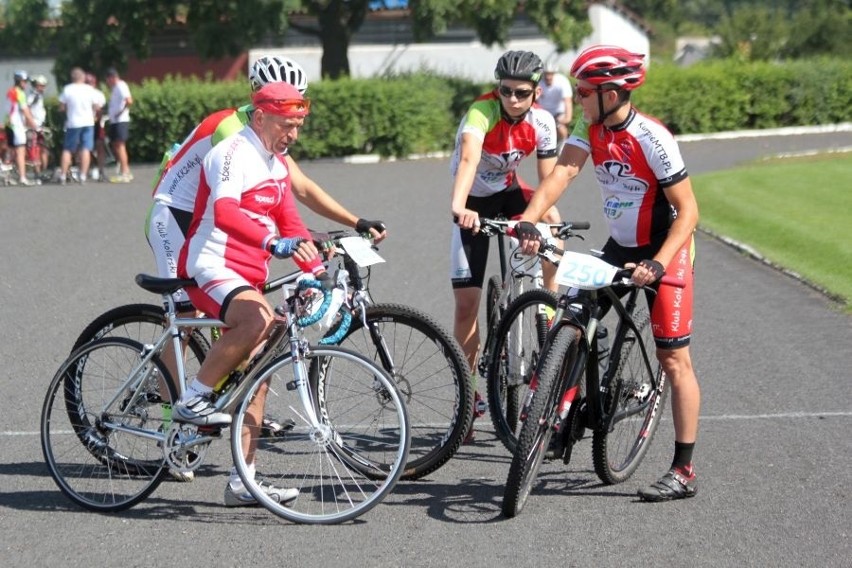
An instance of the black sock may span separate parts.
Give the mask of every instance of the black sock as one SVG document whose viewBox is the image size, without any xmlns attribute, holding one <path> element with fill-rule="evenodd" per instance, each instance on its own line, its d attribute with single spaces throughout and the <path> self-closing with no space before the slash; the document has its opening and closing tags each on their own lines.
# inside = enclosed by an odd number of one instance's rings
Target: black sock
<svg viewBox="0 0 852 568">
<path fill-rule="evenodd" d="M 693 450 L 695 443 L 684 443 L 675 441 L 675 447 L 674 458 L 672 463 L 672 467 L 675 467 L 687 473 L 691 473 L 692 468 L 691 466 Z"/>
</svg>

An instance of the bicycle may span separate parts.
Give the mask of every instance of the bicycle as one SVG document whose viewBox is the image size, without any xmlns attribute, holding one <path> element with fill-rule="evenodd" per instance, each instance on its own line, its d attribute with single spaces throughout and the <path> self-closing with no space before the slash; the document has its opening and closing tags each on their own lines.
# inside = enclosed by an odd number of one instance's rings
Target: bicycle
<svg viewBox="0 0 852 568">
<path fill-rule="evenodd" d="M 50 170 L 49 162 L 45 165 L 43 159 L 46 155 L 49 159 L 52 143 L 53 132 L 49 127 L 35 129 L 28 129 L 26 132 L 26 167 L 33 170 L 33 176 L 37 183 L 41 183 L 45 181 L 49 181 L 54 176 Z M 40 172 L 39 176 L 36 172 Z"/>
<path fill-rule="evenodd" d="M 317 246 L 336 251 L 328 267 L 331 273 L 335 262 L 349 285 L 344 308 L 353 318 L 347 333 L 339 339 L 339 344 L 364 355 L 378 363 L 392 376 L 406 403 L 412 432 L 411 448 L 402 479 L 409 480 L 419 479 L 440 468 L 456 454 L 472 421 L 473 390 L 465 358 L 456 340 L 431 316 L 415 308 L 393 303 L 376 303 L 368 292 L 372 266 L 382 260 L 366 239 L 351 231 L 334 231 L 327 233 L 312 233 Z M 108 336 L 126 336 L 145 344 L 153 342 L 161 333 L 166 321 L 163 307 L 145 304 L 132 304 L 112 309 L 97 317 L 87 326 L 74 343 L 74 350 L 97 338 Z M 186 329 L 183 333 L 187 345 L 185 365 L 193 372 L 202 362 L 210 344 L 204 334 Z M 269 294 L 294 281 L 300 273 L 296 272 L 270 280 L 264 287 L 264 293 Z M 331 329 L 324 335 L 329 336 L 336 330 Z"/>
<path fill-rule="evenodd" d="M 331 293 L 315 280 L 300 281 L 275 309 L 276 319 L 266 343 L 243 370 L 231 373 L 215 399 L 216 410 L 234 414 L 230 438 L 234 464 L 251 496 L 272 513 L 292 522 L 315 524 L 339 523 L 358 517 L 378 504 L 395 487 L 407 458 L 410 435 L 405 405 L 390 376 L 375 363 L 352 351 L 333 345 L 309 346 L 301 331 L 322 317 L 331 300 Z M 222 437 L 222 427 L 172 422 L 171 407 L 187 384 L 182 359 L 177 357 L 177 381 L 171 376 L 160 356 L 169 341 L 178 353 L 182 328 L 210 328 L 224 325 L 213 318 L 178 318 L 171 294 L 195 281 L 138 275 L 136 281 L 143 289 L 163 296 L 168 324 L 152 346 L 124 337 L 103 337 L 87 343 L 73 352 L 56 373 L 45 397 L 41 419 L 41 447 L 51 475 L 64 494 L 83 508 L 100 512 L 122 511 L 146 499 L 157 487 L 170 467 L 186 472 L 199 468 L 211 442 Z M 253 420 L 247 413 L 250 402 L 266 390 L 266 405 L 287 424 L 284 436 L 251 440 L 246 428 Z M 298 490 L 298 497 L 286 504 L 275 501 L 261 489 L 262 477 Z M 316 289 L 323 291 L 322 309 L 308 314 L 306 291 Z M 250 443 L 256 443 L 257 477 L 249 471 L 244 455 Z"/>
<path fill-rule="evenodd" d="M 504 516 L 513 517 L 521 513 L 546 453 L 569 464 L 574 443 L 583 437 L 587 428 L 593 430 L 592 453 L 595 472 L 604 484 L 622 483 L 631 476 L 644 458 L 661 419 L 661 411 L 667 394 L 668 382 L 651 349 L 654 341 L 647 309 L 637 311 L 637 301 L 640 289 L 630 282 L 632 270 L 615 267 L 590 254 L 563 252 L 557 272 L 557 283 L 573 288 L 559 297 L 553 322 L 548 332 L 520 414 L 523 422 L 507 479 L 502 507 Z M 599 376 L 598 345 L 597 330 L 606 309 L 598 302 L 602 298 L 611 302 L 618 319 L 603 377 Z M 660 285 L 683 286 L 681 281 L 664 276 Z M 626 301 L 622 302 L 618 293 L 626 289 Z M 646 294 L 654 292 L 646 288 Z"/>
<path fill-rule="evenodd" d="M 518 431 L 522 423 L 519 419 L 520 403 L 525 397 L 530 377 L 538 361 L 551 318 L 555 312 L 557 304 L 557 294 L 542 287 L 541 261 L 558 264 L 557 255 L 563 253 L 553 240 L 549 240 L 551 247 L 545 249 L 536 257 L 526 257 L 515 251 L 512 256 L 526 259 L 513 262 L 510 282 L 504 280 L 502 293 L 496 305 L 501 307 L 508 290 L 509 304 L 499 309 L 500 315 L 498 322 L 489 325 L 489 340 L 480 363 L 485 369 L 486 387 L 491 420 L 498 438 L 512 454 L 516 449 Z M 538 232 L 556 230 L 556 240 L 564 241 L 574 237 L 583 238 L 577 231 L 589 229 L 590 223 L 567 221 L 556 225 L 538 224 Z M 499 232 L 504 238 L 512 235 L 515 222 L 498 221 L 483 219 L 482 223 L 492 232 Z M 523 292 L 523 280 L 533 280 L 533 288 Z"/>
<path fill-rule="evenodd" d="M 516 223 L 501 217 L 497 219 L 480 218 L 479 234 L 488 237 L 498 235 L 498 258 L 500 266 L 500 276 L 494 275 L 490 277 L 486 285 L 486 337 L 476 368 L 480 377 L 487 378 L 490 354 L 493 350 L 496 329 L 503 314 L 511 301 L 522 292 L 527 281 L 537 288 L 543 287 L 543 277 L 540 266 L 535 258 L 530 259 L 517 253 L 518 241 L 506 234 L 506 228 Z M 481 399 L 478 390 L 475 394 L 474 419 L 484 415 L 489 408 L 489 402 Z M 539 230 L 548 231 L 556 225 L 538 224 Z M 507 249 L 512 249 L 511 260 L 507 258 Z M 510 244 L 506 245 L 505 238 L 510 238 Z M 454 222 L 458 222 L 455 215 Z"/>
</svg>

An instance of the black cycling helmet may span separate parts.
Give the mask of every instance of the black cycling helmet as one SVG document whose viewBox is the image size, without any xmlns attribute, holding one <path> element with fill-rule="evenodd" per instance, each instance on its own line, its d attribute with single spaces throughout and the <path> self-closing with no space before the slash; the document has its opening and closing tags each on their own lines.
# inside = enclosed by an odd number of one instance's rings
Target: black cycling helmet
<svg viewBox="0 0 852 568">
<path fill-rule="evenodd" d="M 537 83 L 541 77 L 544 67 L 542 61 L 535 53 L 527 51 L 508 51 L 502 55 L 498 61 L 494 74 L 496 79 L 500 80 L 505 79 L 511 79 L 529 81 Z"/>
</svg>

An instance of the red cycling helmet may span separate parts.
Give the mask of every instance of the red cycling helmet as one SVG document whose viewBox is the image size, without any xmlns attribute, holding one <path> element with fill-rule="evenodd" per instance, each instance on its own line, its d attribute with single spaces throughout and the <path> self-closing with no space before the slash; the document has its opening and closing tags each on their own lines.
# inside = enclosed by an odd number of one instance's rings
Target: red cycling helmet
<svg viewBox="0 0 852 568">
<path fill-rule="evenodd" d="M 586 49 L 579 54 L 572 67 L 570 73 L 575 79 L 582 80 L 597 86 L 608 85 L 614 85 L 623 90 L 633 90 L 644 83 L 646 74 L 645 67 L 645 55 L 631 52 L 623 48 L 612 45 L 596 45 Z"/>
</svg>

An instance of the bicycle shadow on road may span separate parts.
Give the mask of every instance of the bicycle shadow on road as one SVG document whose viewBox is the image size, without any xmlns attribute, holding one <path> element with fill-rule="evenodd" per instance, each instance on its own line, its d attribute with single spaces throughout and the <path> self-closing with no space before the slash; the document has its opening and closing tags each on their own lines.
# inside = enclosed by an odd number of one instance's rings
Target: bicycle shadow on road
<svg viewBox="0 0 852 568">
<path fill-rule="evenodd" d="M 226 524 L 231 525 L 235 524 L 259 526 L 269 525 L 270 519 L 276 518 L 262 509 L 252 511 L 244 509 L 229 511 L 213 498 L 209 501 L 201 502 L 189 502 L 171 498 L 159 498 L 152 496 L 133 508 L 123 511 L 107 513 L 110 518 L 129 520 L 135 520 Z M 0 494 L 0 508 L 34 512 L 84 514 L 96 514 L 76 505 L 67 499 L 58 488 L 54 490 L 7 492 Z"/>
<path fill-rule="evenodd" d="M 461 524 L 478 523 L 491 523 L 502 519 L 500 508 L 503 493 L 502 484 L 495 480 L 463 478 L 454 483 L 434 482 L 428 480 L 402 481 L 397 484 L 392 493 L 384 502 L 383 506 L 419 506 L 426 509 L 428 516 L 439 521 Z"/>
</svg>

